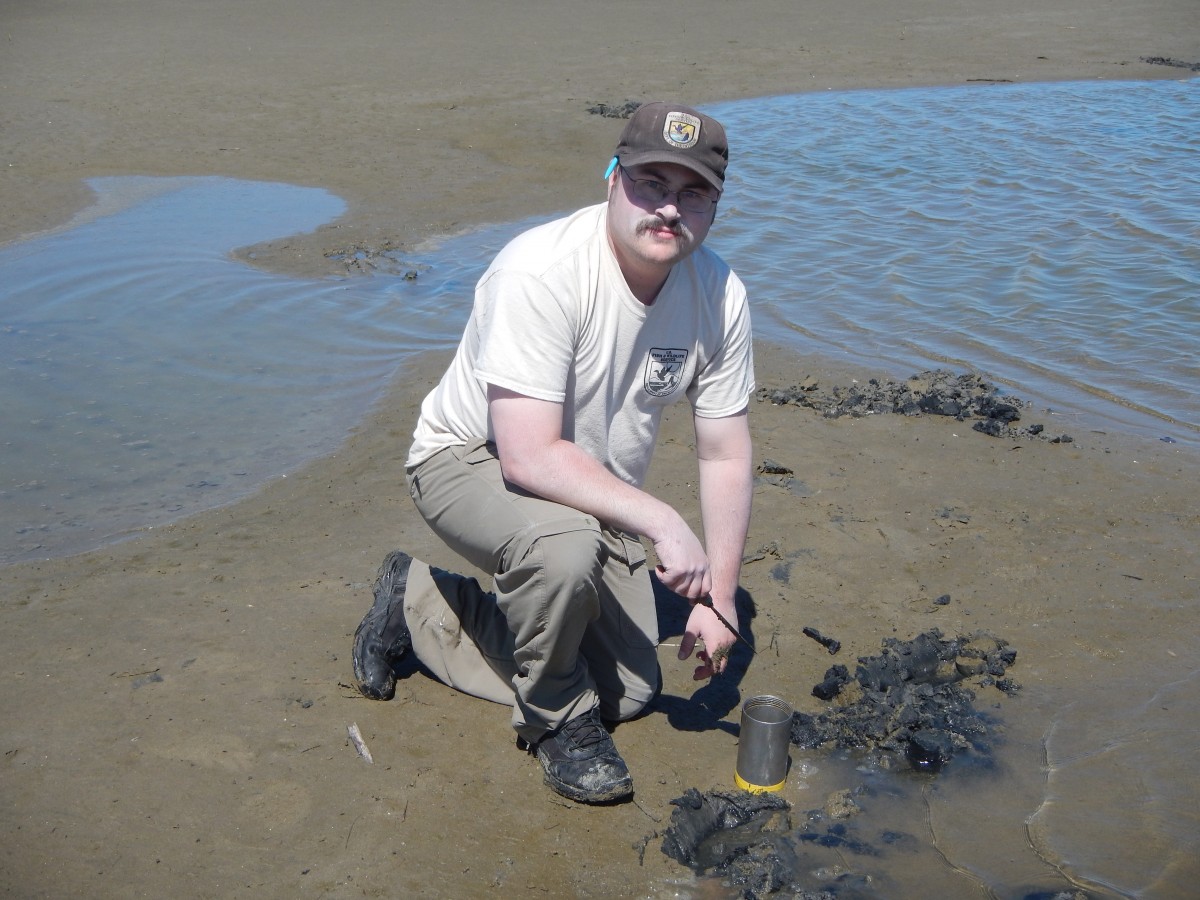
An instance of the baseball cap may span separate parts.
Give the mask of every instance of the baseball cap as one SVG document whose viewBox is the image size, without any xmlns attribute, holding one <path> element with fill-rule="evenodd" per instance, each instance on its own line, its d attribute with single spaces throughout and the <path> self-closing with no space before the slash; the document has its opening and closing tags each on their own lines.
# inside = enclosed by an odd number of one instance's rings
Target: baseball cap
<svg viewBox="0 0 1200 900">
<path fill-rule="evenodd" d="M 690 107 L 661 101 L 642 104 L 630 118 L 623 131 L 614 155 L 622 166 L 635 166 L 654 163 L 671 163 L 686 167 L 701 176 L 718 191 L 722 190 L 728 159 L 728 144 L 723 126 L 714 119 Z"/>
</svg>

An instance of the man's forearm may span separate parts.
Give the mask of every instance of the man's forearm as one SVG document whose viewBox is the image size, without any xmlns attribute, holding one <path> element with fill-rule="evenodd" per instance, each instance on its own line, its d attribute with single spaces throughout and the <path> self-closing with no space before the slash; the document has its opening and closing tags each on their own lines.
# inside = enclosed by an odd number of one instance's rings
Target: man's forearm
<svg viewBox="0 0 1200 900">
<path fill-rule="evenodd" d="M 562 438 L 562 405 L 526 397 L 493 385 L 489 387 L 489 410 L 504 477 L 514 484 L 541 497 L 593 515 L 607 526 L 643 535 L 653 543 L 658 560 L 659 577 L 666 587 L 695 601 L 712 591 L 710 565 L 704 546 L 681 515 L 669 505 L 642 490 L 620 480 L 583 449 Z M 705 457 L 725 457 L 726 434 L 735 435 L 730 446 L 742 448 L 738 430 L 714 424 L 701 426 L 714 452 Z M 736 585 L 736 570 L 731 577 Z"/>
<path fill-rule="evenodd" d="M 665 529 L 663 520 L 676 514 L 669 506 L 651 495 L 619 479 L 589 454 L 573 443 L 565 440 L 559 440 L 520 460 L 510 459 L 504 469 L 505 477 L 520 487 L 545 499 L 568 506 L 595 517 L 607 526 L 645 536 L 654 541 Z M 504 449 L 500 448 L 502 466 L 506 463 Z"/>
<path fill-rule="evenodd" d="M 749 457 L 732 457 L 712 460 L 700 460 L 700 495 L 706 548 L 710 562 L 714 599 L 731 603 L 740 579 L 740 568 L 748 532 L 752 504 L 753 478 Z"/>
<path fill-rule="evenodd" d="M 670 518 L 674 513 L 669 506 L 615 476 L 597 460 L 575 444 L 562 438 L 562 405 L 527 397 L 494 385 L 488 385 L 489 413 L 504 476 L 513 484 L 542 498 L 568 506 L 595 517 L 609 527 L 644 535 L 653 540 L 670 527 Z"/>
</svg>

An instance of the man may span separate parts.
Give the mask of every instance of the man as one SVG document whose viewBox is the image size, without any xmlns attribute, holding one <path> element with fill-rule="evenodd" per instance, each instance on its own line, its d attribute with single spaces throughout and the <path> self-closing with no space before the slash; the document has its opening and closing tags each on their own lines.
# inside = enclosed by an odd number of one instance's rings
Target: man
<svg viewBox="0 0 1200 900">
<path fill-rule="evenodd" d="M 735 596 L 751 507 L 751 448 L 746 412 L 754 388 L 751 333 L 745 291 L 735 274 L 703 244 L 715 216 L 729 155 L 721 124 L 685 105 L 651 102 L 640 107 L 626 124 L 607 174 L 607 202 L 521 234 L 502 250 L 477 284 L 474 308 L 454 360 L 437 387 L 425 398 L 407 463 L 409 491 L 425 521 L 448 546 L 494 579 L 494 589 L 393 552 L 380 570 L 374 604 L 354 635 L 353 666 L 360 690 L 371 699 L 391 699 L 396 684 L 392 664 L 410 650 L 442 681 L 465 692 L 511 706 L 514 730 L 541 761 L 549 787 L 565 797 L 590 804 L 618 800 L 633 793 L 629 771 L 601 720 L 624 721 L 639 713 L 660 689 L 657 619 L 642 537 L 653 543 L 660 582 L 693 602 L 678 656 L 686 660 L 700 642 L 696 680 L 721 672 L 734 635 L 701 600 L 712 603 L 736 629 Z M 694 410 L 704 542 L 673 508 L 642 490 L 663 409 L 685 396 Z"/>
</svg>

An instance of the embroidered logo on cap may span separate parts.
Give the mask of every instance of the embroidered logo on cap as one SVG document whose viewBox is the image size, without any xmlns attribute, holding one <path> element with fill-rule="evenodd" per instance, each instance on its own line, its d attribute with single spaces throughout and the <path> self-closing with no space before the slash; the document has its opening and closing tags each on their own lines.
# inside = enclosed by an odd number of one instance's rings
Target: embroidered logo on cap
<svg viewBox="0 0 1200 900">
<path fill-rule="evenodd" d="M 670 144 L 679 149 L 688 149 L 696 145 L 700 136 L 701 122 L 699 118 L 683 112 L 669 112 L 665 119 L 663 134 L 664 139 Z"/>
</svg>

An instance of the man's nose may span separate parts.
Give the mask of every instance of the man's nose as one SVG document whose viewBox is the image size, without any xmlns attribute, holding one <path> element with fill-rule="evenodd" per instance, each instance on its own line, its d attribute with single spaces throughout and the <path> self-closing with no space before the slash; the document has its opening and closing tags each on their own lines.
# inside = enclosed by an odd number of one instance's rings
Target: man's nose
<svg viewBox="0 0 1200 900">
<path fill-rule="evenodd" d="M 678 197 L 676 192 L 669 192 L 660 205 L 657 207 L 656 211 L 667 223 L 672 223 L 680 219 L 681 213 L 677 205 Z"/>
</svg>

